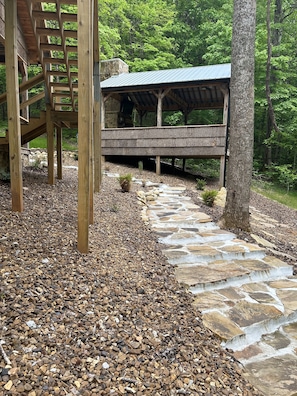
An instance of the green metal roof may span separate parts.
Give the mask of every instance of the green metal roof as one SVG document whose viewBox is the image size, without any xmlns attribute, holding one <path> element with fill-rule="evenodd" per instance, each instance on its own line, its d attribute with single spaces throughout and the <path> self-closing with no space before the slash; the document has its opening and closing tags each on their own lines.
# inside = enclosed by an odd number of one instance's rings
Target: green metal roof
<svg viewBox="0 0 297 396">
<path fill-rule="evenodd" d="M 160 85 L 165 85 L 184 84 L 194 82 L 225 80 L 229 80 L 231 76 L 231 64 L 218 64 L 220 65 L 215 65 L 183 68 L 164 70 L 141 72 L 125 73 L 111 77 L 101 83 L 101 88 L 104 90 L 125 89 L 129 87 L 134 87 Z"/>
</svg>

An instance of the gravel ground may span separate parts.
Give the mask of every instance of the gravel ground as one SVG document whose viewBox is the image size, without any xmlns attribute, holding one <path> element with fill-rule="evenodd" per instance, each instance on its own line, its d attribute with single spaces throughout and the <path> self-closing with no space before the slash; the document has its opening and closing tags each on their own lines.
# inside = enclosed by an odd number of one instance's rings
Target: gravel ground
<svg viewBox="0 0 297 396">
<path fill-rule="evenodd" d="M 24 213 L 11 213 L 9 184 L 2 184 L 0 190 L 1 259 L 0 264 L 1 283 L 0 298 L 0 338 L 3 342 L 0 357 L 0 396 L 13 395 L 41 396 L 56 395 L 202 395 L 261 395 L 245 379 L 244 372 L 230 352 L 222 349 L 218 340 L 203 326 L 200 315 L 191 305 L 193 297 L 176 282 L 173 269 L 166 261 L 156 237 L 140 218 L 140 208 L 134 191 L 141 189 L 134 184 L 131 193 L 121 193 L 117 179 L 104 176 L 101 193 L 94 196 L 95 222 L 90 228 L 90 253 L 86 255 L 78 253 L 76 248 L 77 228 L 77 171 L 73 169 L 64 170 L 64 178 L 53 186 L 48 186 L 46 172 L 27 169 L 24 173 Z M 195 184 L 193 180 L 170 176 L 159 176 L 144 170 L 141 179 L 162 182 L 172 185 L 185 184 L 191 194 L 195 195 Z M 138 177 L 138 170 L 126 166 L 107 163 L 110 172 L 131 173 Z"/>
</svg>

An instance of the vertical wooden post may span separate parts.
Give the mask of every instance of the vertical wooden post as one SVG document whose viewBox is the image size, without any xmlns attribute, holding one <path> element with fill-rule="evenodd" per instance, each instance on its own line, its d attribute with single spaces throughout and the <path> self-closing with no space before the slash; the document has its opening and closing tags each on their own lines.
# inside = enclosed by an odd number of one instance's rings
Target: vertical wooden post
<svg viewBox="0 0 297 396">
<path fill-rule="evenodd" d="M 48 184 L 53 185 L 55 184 L 54 165 L 54 124 L 51 118 L 51 108 L 50 104 L 46 104 L 46 119 L 47 141 L 47 151 L 48 173 Z"/>
<path fill-rule="evenodd" d="M 62 178 L 62 127 L 60 126 L 56 128 L 56 139 L 57 145 L 56 149 L 57 155 L 57 178 L 61 180 Z"/>
<path fill-rule="evenodd" d="M 94 31 L 94 90 L 94 134 L 93 138 L 94 148 L 94 191 L 99 193 L 102 179 L 101 154 L 102 156 L 101 143 L 101 119 L 100 115 L 101 109 L 100 78 L 100 63 L 99 40 L 98 17 L 98 1 L 94 1 L 94 23 L 93 27 Z"/>
<path fill-rule="evenodd" d="M 183 158 L 183 166 L 182 164 L 183 168 L 183 173 L 185 171 L 186 165 L 186 160 L 187 159 Z"/>
<path fill-rule="evenodd" d="M 90 107 L 93 113 L 92 93 L 92 79 L 93 75 L 92 70 L 93 34 L 92 30 L 93 20 L 93 0 L 77 0 L 78 12 L 78 104 L 79 108 L 78 117 L 78 159 L 79 161 L 78 172 L 78 250 L 82 253 L 87 253 L 89 246 L 89 215 L 90 193 L 90 161 L 91 135 L 93 128 L 93 116 L 90 120 Z"/>
<path fill-rule="evenodd" d="M 18 212 L 23 212 L 23 187 L 22 174 L 21 151 L 21 134 L 19 96 L 18 71 L 17 50 L 17 1 L 5 0 L 5 52 L 6 74 L 7 104 L 8 120 L 9 142 L 10 171 L 11 183 L 12 210 Z"/>
<path fill-rule="evenodd" d="M 220 169 L 219 186 L 222 187 L 223 187 L 225 183 L 224 184 L 225 174 L 225 156 L 221 156 L 220 159 Z"/>
<path fill-rule="evenodd" d="M 158 93 L 157 98 L 158 99 L 157 106 L 157 127 L 161 127 L 162 125 L 162 101 L 163 97 L 161 89 Z"/>
<path fill-rule="evenodd" d="M 224 126 L 225 124 L 226 145 L 225 150 L 225 156 L 221 157 L 220 164 L 220 178 L 219 182 L 220 186 L 221 187 L 225 186 L 225 182 L 226 164 L 227 149 L 228 133 L 228 126 L 229 106 L 229 91 L 227 87 L 223 87 L 225 88 L 221 88 L 221 90 L 224 96 L 223 120 L 223 122 Z"/>
<path fill-rule="evenodd" d="M 94 191 L 99 193 L 102 179 L 101 157 L 102 153 L 101 146 L 101 126 L 100 113 L 101 109 L 100 100 L 100 77 L 99 62 L 95 62 L 94 65 Z"/>
<path fill-rule="evenodd" d="M 105 127 L 105 99 L 102 95 L 101 102 L 101 113 L 100 117 L 101 119 L 101 132 Z"/>
<path fill-rule="evenodd" d="M 161 174 L 161 161 L 160 156 L 156 156 L 156 174 L 159 175 Z"/>
</svg>

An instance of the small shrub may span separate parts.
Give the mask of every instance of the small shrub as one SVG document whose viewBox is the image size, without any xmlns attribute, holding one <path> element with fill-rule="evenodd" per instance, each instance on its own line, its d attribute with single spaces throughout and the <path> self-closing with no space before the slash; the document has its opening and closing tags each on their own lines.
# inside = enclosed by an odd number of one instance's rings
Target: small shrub
<svg viewBox="0 0 297 396">
<path fill-rule="evenodd" d="M 140 174 L 142 174 L 143 170 L 143 161 L 139 161 L 138 164 L 139 175 Z"/>
<path fill-rule="evenodd" d="M 213 207 L 216 196 L 217 198 L 218 192 L 217 190 L 205 190 L 201 195 L 202 198 L 204 203 L 208 206 L 211 207 Z"/>
<path fill-rule="evenodd" d="M 129 192 L 131 187 L 132 175 L 132 174 L 128 173 L 130 174 L 120 175 L 118 179 L 123 192 Z"/>
<path fill-rule="evenodd" d="M 206 185 L 206 181 L 203 179 L 196 179 L 196 189 L 199 190 L 204 190 L 204 189 Z"/>
</svg>

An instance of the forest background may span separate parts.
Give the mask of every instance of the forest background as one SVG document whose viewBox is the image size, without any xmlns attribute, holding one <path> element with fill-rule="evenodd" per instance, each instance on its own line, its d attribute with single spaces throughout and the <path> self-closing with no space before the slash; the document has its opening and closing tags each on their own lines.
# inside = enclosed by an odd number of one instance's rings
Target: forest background
<svg viewBox="0 0 297 396">
<path fill-rule="evenodd" d="M 233 0 L 99 0 L 99 19 L 100 53 L 101 59 L 122 58 L 128 65 L 131 72 L 177 68 L 227 63 L 231 62 L 231 52 Z M 295 189 L 297 185 L 297 31 L 297 0 L 257 0 L 257 11 L 255 66 L 255 125 L 254 166 L 255 172 L 264 172 L 273 175 L 289 189 Z M 204 111 L 203 114 L 192 113 L 188 123 L 216 123 L 221 117 L 216 111 Z M 182 124 L 182 113 L 174 113 L 165 115 L 165 123 L 173 125 Z M 0 91 L 5 92 L 5 67 L 0 65 Z M 6 116 L 5 105 L 0 108 L 0 117 L 3 121 Z M 37 67 L 31 66 L 29 73 L 33 75 L 38 73 Z M 70 5 L 65 7 L 71 9 Z"/>
</svg>

